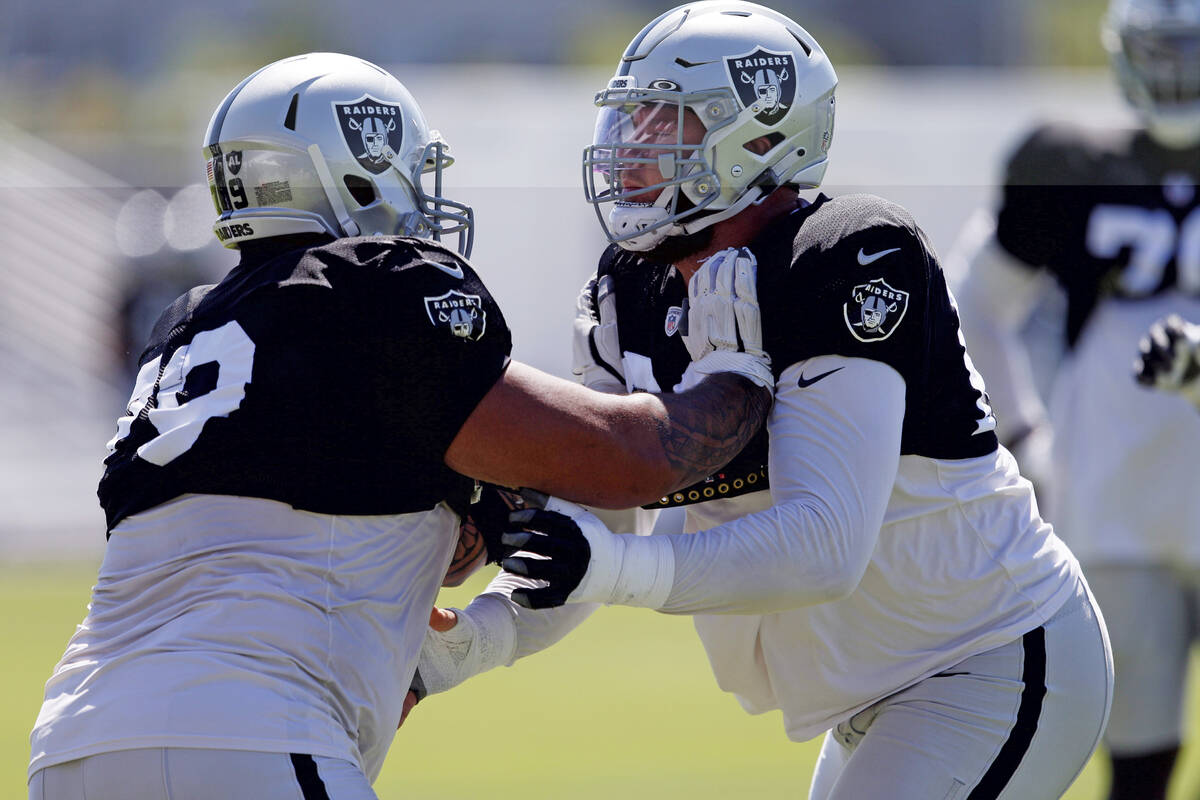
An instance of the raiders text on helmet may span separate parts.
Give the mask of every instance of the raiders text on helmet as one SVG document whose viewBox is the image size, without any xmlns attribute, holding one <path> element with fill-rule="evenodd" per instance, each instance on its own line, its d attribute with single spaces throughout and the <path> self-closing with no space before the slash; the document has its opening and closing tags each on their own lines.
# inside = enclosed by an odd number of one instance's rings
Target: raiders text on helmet
<svg viewBox="0 0 1200 800">
<path fill-rule="evenodd" d="M 313 53 L 278 61 L 255 72 L 230 92 L 212 116 L 205 139 L 208 181 L 219 216 L 213 230 L 228 248 L 247 240 L 296 233 L 326 233 L 336 237 L 377 234 L 402 234 L 437 239 L 446 234 L 457 233 L 459 250 L 468 255 L 472 244 L 473 218 L 471 208 L 440 196 L 442 170 L 454 162 L 438 132 L 429 129 L 415 100 L 397 79 L 379 67 L 358 58 L 334 53 Z M 421 180 L 432 172 L 433 195 L 426 193 Z"/>
<path fill-rule="evenodd" d="M 1182 148 L 1200 144 L 1200 0 L 1113 0 L 1103 24 L 1102 39 L 1109 52 L 1119 81 L 1128 100 L 1143 118 L 1153 136 L 1167 146 Z"/>
<path fill-rule="evenodd" d="M 821 183 L 833 134 L 836 74 L 820 46 L 801 26 L 769 8 L 746 2 L 707 0 L 677 7 L 650 23 L 631 42 L 606 90 L 595 97 L 600 109 L 593 144 L 584 151 L 584 188 L 611 240 L 630 250 L 648 250 L 669 236 L 692 233 L 732 216 L 785 183 L 811 189 Z M 644 177 L 650 167 L 657 169 L 651 182 Z M 612 204 L 606 217 L 601 207 Z"/>
</svg>

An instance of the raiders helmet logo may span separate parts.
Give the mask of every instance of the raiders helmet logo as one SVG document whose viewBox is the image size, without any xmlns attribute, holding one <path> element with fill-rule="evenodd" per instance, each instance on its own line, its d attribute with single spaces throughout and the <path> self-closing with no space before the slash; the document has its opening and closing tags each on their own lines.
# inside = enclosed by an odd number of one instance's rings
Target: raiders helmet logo
<svg viewBox="0 0 1200 800">
<path fill-rule="evenodd" d="M 881 278 L 853 287 L 851 300 L 844 304 L 844 319 L 854 338 L 864 342 L 882 341 L 890 336 L 902 321 L 908 307 L 909 293 L 893 288 Z"/>
<path fill-rule="evenodd" d="M 679 306 L 670 306 L 667 311 L 665 319 L 664 328 L 665 333 L 668 337 L 672 336 L 678 331 L 683 314 L 683 309 Z"/>
<path fill-rule="evenodd" d="M 376 100 L 367 94 L 357 100 L 350 102 L 334 102 L 333 106 L 344 140 L 350 152 L 366 170 L 374 174 L 381 174 L 391 166 L 390 161 L 400 149 L 403 132 L 403 120 L 401 108 L 397 105 Z"/>
<path fill-rule="evenodd" d="M 455 290 L 451 290 L 444 294 L 436 297 L 425 297 L 424 302 L 426 311 L 431 323 L 436 327 L 446 327 L 456 337 L 466 340 L 474 341 L 479 339 L 484 335 L 486 322 L 486 313 L 483 308 L 480 296 L 464 294 Z"/>
<path fill-rule="evenodd" d="M 748 54 L 724 59 L 731 82 L 743 106 L 757 110 L 754 118 L 766 125 L 773 125 L 782 120 L 794 103 L 797 83 L 795 63 L 792 54 L 769 51 L 761 47 Z"/>
</svg>

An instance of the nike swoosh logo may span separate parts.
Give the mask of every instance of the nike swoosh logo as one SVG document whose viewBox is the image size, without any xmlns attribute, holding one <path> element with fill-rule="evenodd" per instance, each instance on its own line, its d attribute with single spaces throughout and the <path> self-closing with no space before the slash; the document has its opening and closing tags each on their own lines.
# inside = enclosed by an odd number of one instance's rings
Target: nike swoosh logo
<svg viewBox="0 0 1200 800">
<path fill-rule="evenodd" d="M 866 266 L 891 253 L 898 252 L 901 248 L 897 247 L 867 255 L 862 248 L 858 251 L 857 260 L 859 265 Z"/>
<path fill-rule="evenodd" d="M 815 376 L 811 378 L 805 378 L 802 373 L 797 382 L 799 388 L 805 388 L 809 387 L 843 368 L 839 367 Z"/>
<path fill-rule="evenodd" d="M 460 279 L 464 279 L 464 273 L 460 265 L 449 265 L 423 258 L 418 259 L 423 263 L 434 267 L 453 277 Z"/>
</svg>

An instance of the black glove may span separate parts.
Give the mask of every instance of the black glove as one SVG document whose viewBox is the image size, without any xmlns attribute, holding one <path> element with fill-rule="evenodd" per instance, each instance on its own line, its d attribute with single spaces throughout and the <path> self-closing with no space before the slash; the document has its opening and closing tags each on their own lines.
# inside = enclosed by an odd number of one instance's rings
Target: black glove
<svg viewBox="0 0 1200 800">
<path fill-rule="evenodd" d="M 1138 382 L 1146 386 L 1187 394 L 1195 392 L 1195 385 L 1200 382 L 1200 361 L 1197 357 L 1197 337 L 1200 329 L 1175 315 L 1154 323 L 1139 343 L 1139 357 L 1135 362 L 1135 376 Z"/>
<path fill-rule="evenodd" d="M 481 483 L 477 499 L 466 508 L 466 513 L 462 515 L 462 529 L 460 533 L 460 541 L 479 537 L 487 551 L 486 563 L 498 563 L 517 549 L 500 542 L 504 532 L 511 530 L 509 514 L 528 508 L 539 508 L 545 501 L 546 496 L 531 490 L 515 490 L 488 483 Z"/>
<path fill-rule="evenodd" d="M 501 542 L 512 551 L 520 551 L 544 557 L 540 559 L 509 555 L 502 560 L 501 565 L 504 569 L 515 574 L 547 582 L 546 587 L 513 590 L 511 600 L 524 607 L 534 609 L 560 606 L 566 603 L 569 595 L 578 587 L 588 570 L 591 559 L 591 547 L 576 521 L 566 514 L 542 509 L 527 509 L 510 513 L 509 519 L 513 526 L 519 526 L 522 531 L 505 533 Z"/>
</svg>

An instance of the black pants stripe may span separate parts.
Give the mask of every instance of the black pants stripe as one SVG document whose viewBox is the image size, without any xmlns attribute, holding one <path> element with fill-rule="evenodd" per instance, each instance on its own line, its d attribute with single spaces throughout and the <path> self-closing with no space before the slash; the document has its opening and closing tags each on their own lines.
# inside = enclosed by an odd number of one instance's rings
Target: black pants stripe
<svg viewBox="0 0 1200 800">
<path fill-rule="evenodd" d="M 1024 685 L 1015 723 L 1009 737 L 988 770 L 966 800 L 995 800 L 1008 784 L 1029 748 L 1037 729 L 1046 691 L 1046 663 L 1045 630 L 1040 627 L 1024 635 L 1022 642 L 1025 657 L 1022 678 Z"/>
<path fill-rule="evenodd" d="M 311 755 L 292 753 L 290 757 L 304 800 L 330 800 L 324 783 L 319 774 L 315 761 Z"/>
</svg>

